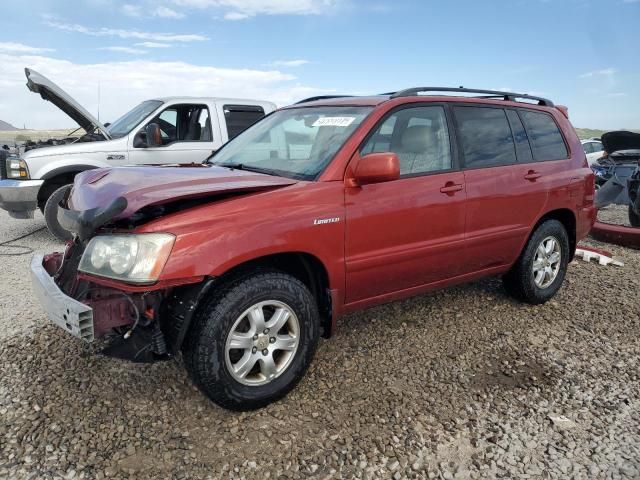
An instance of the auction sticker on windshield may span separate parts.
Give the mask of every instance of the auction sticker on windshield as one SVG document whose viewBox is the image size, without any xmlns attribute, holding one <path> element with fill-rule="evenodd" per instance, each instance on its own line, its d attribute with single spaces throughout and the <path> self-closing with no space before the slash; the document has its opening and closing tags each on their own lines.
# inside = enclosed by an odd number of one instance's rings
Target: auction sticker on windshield
<svg viewBox="0 0 640 480">
<path fill-rule="evenodd" d="M 319 118 L 311 125 L 314 127 L 330 126 L 345 127 L 349 126 L 355 119 L 355 117 L 322 117 L 324 118 Z"/>
</svg>

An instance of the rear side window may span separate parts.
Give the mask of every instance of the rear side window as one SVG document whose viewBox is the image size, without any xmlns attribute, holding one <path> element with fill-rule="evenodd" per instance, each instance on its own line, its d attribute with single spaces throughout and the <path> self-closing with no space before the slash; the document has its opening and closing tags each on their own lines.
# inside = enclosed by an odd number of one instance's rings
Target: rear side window
<svg viewBox="0 0 640 480">
<path fill-rule="evenodd" d="M 243 105 L 224 105 L 223 108 L 228 135 L 228 139 L 230 140 L 264 117 L 265 113 L 263 108 L 259 106 Z"/>
<path fill-rule="evenodd" d="M 454 107 L 454 111 L 466 167 L 473 168 L 507 165 L 516 163 L 516 153 L 510 126 L 505 113 L 504 109 L 485 107 Z"/>
<path fill-rule="evenodd" d="M 519 114 L 523 121 L 527 131 L 533 152 L 534 161 L 559 160 L 568 158 L 568 152 L 562 136 L 555 122 L 551 116 L 545 113 L 529 111 L 530 110 L 520 110 Z"/>
<path fill-rule="evenodd" d="M 523 163 L 528 163 L 533 160 L 532 153 L 528 138 L 526 132 L 517 112 L 508 109 L 506 112 L 512 132 L 516 148 L 518 162 Z"/>
</svg>

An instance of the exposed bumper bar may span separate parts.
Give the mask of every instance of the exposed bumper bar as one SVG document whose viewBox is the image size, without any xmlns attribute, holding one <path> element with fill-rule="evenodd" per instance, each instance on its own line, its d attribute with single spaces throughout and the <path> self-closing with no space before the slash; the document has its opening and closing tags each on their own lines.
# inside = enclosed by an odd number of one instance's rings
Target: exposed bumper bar
<svg viewBox="0 0 640 480">
<path fill-rule="evenodd" d="M 5 179 L 0 181 L 0 208 L 9 212 L 10 216 L 17 218 L 33 218 L 33 213 L 37 207 L 37 197 L 39 189 L 44 182 L 43 180 L 19 180 Z"/>
<path fill-rule="evenodd" d="M 50 321 L 74 336 L 91 343 L 94 339 L 94 325 L 92 308 L 66 295 L 56 284 L 43 265 L 43 255 L 35 254 L 31 262 L 31 274 L 32 286 L 35 293 L 48 316 Z"/>
</svg>

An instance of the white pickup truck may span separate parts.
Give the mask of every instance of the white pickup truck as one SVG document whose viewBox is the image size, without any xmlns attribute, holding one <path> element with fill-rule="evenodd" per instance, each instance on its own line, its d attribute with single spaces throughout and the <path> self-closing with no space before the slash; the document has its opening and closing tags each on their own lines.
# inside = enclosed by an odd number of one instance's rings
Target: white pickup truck
<svg viewBox="0 0 640 480">
<path fill-rule="evenodd" d="M 16 218 L 32 218 L 37 207 L 43 212 L 49 230 L 60 239 L 67 239 L 70 235 L 57 222 L 57 206 L 77 173 L 94 168 L 139 164 L 168 164 L 202 162 L 226 142 L 275 109 L 275 104 L 265 101 L 227 98 L 171 97 L 153 99 L 144 101 L 108 126 L 102 124 L 63 90 L 44 76 L 33 70 L 26 68 L 28 89 L 57 106 L 82 127 L 86 133 L 73 143 L 30 150 L 18 158 L 0 156 L 0 207 Z"/>
</svg>

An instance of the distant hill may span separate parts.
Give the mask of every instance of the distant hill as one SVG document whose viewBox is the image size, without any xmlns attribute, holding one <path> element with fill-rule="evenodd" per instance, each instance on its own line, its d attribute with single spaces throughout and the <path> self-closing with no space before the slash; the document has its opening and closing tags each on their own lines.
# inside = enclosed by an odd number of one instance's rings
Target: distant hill
<svg viewBox="0 0 640 480">
<path fill-rule="evenodd" d="M 9 131 L 20 130 L 7 122 L 0 120 L 0 131 Z"/>
<path fill-rule="evenodd" d="M 580 139 L 599 138 L 605 133 L 612 130 L 603 130 L 583 128 L 575 128 L 576 131 Z M 636 133 L 639 130 L 629 130 Z M 617 130 L 627 130 L 629 129 L 614 129 Z"/>
</svg>

